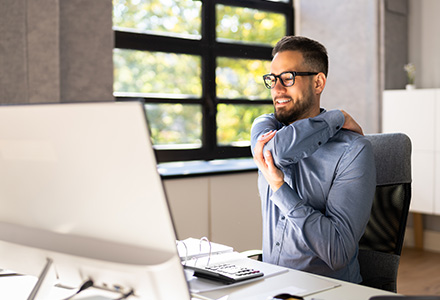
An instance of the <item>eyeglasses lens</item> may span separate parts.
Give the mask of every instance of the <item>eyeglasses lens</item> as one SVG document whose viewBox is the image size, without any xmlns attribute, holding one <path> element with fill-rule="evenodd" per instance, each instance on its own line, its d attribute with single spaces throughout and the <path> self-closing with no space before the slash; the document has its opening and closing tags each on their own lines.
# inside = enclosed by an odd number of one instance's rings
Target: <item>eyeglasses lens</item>
<svg viewBox="0 0 440 300">
<path fill-rule="evenodd" d="M 273 75 L 265 75 L 263 79 L 264 79 L 265 86 L 269 89 L 271 89 L 275 86 L 276 82 L 276 77 Z"/>
<path fill-rule="evenodd" d="M 283 73 L 280 75 L 280 79 L 281 79 L 284 85 L 284 86 L 289 87 L 293 85 L 295 81 L 295 78 L 292 73 L 288 72 L 290 73 Z"/>
</svg>

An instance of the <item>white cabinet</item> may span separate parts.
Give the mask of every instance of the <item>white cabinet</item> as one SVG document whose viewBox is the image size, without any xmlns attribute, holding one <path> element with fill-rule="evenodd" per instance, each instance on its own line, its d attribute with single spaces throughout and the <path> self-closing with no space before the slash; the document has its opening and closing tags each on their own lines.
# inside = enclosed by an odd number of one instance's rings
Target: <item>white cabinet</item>
<svg viewBox="0 0 440 300">
<path fill-rule="evenodd" d="M 177 179 L 165 179 L 164 183 L 177 234 L 179 239 L 184 239 L 189 237 L 200 238 L 204 236 L 215 242 L 232 246 L 238 251 L 253 249 L 260 249 L 262 245 L 262 233 L 261 206 L 257 186 L 258 171 L 236 173 Z"/>
<path fill-rule="evenodd" d="M 259 197 L 257 185 L 258 173 L 256 171 L 251 173 L 234 174 L 211 177 L 210 191 L 211 207 L 211 230 L 213 240 L 228 245 L 235 245 L 234 248 L 239 251 L 254 249 L 261 249 L 262 245 L 262 225 L 261 202 Z"/>
<path fill-rule="evenodd" d="M 186 178 L 166 180 L 163 180 L 177 236 L 178 239 L 184 239 L 189 237 L 200 238 L 204 236 L 209 236 L 209 217 L 208 213 L 209 209 L 208 197 L 209 191 L 209 177 L 195 177 L 193 178 Z"/>
<path fill-rule="evenodd" d="M 435 173 L 436 177 L 434 183 L 435 187 L 434 196 L 435 200 L 436 198 L 435 211 L 436 214 L 440 214 L 440 90 L 437 90 L 437 96 L 435 106 L 435 129 L 436 127 L 435 136 Z"/>
<path fill-rule="evenodd" d="M 440 214 L 440 190 L 439 186 L 440 180 L 440 119 L 440 89 L 417 89 L 415 90 L 390 90 L 384 92 L 383 101 L 382 127 L 384 132 L 402 132 L 407 134 L 410 138 L 412 142 L 412 198 L 410 211 L 429 214 Z"/>
</svg>

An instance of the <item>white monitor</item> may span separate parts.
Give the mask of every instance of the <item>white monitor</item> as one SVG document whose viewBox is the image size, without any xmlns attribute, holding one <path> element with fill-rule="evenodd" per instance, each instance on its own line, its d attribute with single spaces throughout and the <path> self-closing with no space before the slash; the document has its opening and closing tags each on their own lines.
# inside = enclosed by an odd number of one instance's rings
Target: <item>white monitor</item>
<svg viewBox="0 0 440 300">
<path fill-rule="evenodd" d="M 126 291 L 133 289 L 138 299 L 191 299 L 176 247 L 176 237 L 161 179 L 159 175 L 147 125 L 143 104 L 139 102 L 103 102 L 97 103 L 53 104 L 0 106 L 0 267 L 21 273 L 39 276 L 46 266 L 53 270 L 61 284 L 78 287 L 91 278 L 96 286 L 116 291 Z"/>
</svg>

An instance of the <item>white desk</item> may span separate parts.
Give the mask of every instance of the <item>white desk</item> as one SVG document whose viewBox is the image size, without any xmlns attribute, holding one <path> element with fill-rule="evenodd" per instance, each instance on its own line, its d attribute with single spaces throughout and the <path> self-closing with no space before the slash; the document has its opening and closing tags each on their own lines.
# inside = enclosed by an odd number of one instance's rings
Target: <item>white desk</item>
<svg viewBox="0 0 440 300">
<path fill-rule="evenodd" d="M 394 293 L 366 287 L 359 285 L 314 275 L 299 271 L 289 269 L 287 272 L 255 282 L 239 286 L 203 293 L 201 295 L 210 299 L 227 300 L 267 300 L 267 297 L 286 292 L 290 292 L 291 286 L 306 287 L 311 276 L 333 281 L 340 286 L 313 294 L 304 296 L 306 300 L 354 300 L 368 300 L 370 297 L 380 295 L 395 295 Z M 19 277 L 0 277 L 0 299 L 7 299 L 11 300 L 26 299 L 32 289 L 33 285 L 37 279 L 29 276 L 21 276 Z M 100 300 L 115 299 L 115 294 L 108 293 L 104 295 L 102 291 L 92 289 L 84 291 L 73 299 L 94 300 Z M 51 294 L 51 298 L 58 300 L 73 294 L 73 291 L 55 288 Z"/>
<path fill-rule="evenodd" d="M 314 299 L 316 300 L 320 299 L 327 300 L 342 300 L 347 299 L 347 300 L 351 299 L 362 300 L 368 300 L 370 297 L 382 295 L 397 295 L 394 293 L 385 291 L 377 289 L 367 287 L 356 284 L 349 283 L 343 282 L 340 287 L 305 297 L 306 300 L 310 300 Z"/>
<path fill-rule="evenodd" d="M 203 296 L 214 299 L 229 300 L 267 300 L 267 296 L 273 296 L 285 292 L 289 292 L 289 286 L 296 286 L 300 287 L 308 285 L 303 279 L 312 276 L 333 281 L 340 286 L 303 297 L 307 300 L 354 300 L 368 300 L 370 297 L 380 295 L 396 295 L 394 293 L 342 281 L 320 276 L 314 275 L 300 271 L 294 270 L 289 271 L 266 279 L 249 284 L 215 291 L 202 293 Z"/>
</svg>

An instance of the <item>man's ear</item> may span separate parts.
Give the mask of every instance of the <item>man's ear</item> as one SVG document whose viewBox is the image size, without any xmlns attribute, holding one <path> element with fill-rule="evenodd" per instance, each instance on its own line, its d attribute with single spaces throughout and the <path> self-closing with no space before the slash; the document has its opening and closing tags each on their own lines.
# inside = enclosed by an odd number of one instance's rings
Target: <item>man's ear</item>
<svg viewBox="0 0 440 300">
<path fill-rule="evenodd" d="M 326 82 L 326 77 L 324 73 L 321 72 L 317 74 L 315 78 L 315 90 L 317 94 L 321 94 L 324 89 Z"/>
</svg>

